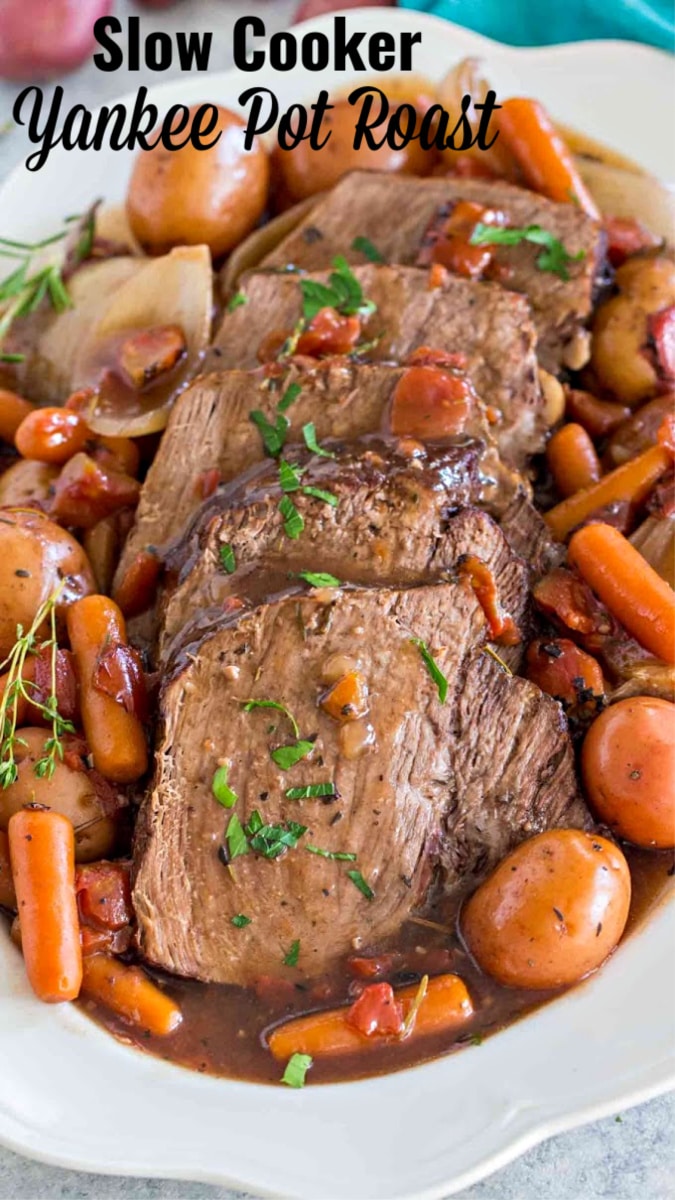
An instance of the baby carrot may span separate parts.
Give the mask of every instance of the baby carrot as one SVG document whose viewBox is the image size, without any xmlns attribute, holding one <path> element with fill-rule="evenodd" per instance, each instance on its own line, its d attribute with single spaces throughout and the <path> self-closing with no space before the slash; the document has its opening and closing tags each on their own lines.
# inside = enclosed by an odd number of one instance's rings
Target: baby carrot
<svg viewBox="0 0 675 1200">
<path fill-rule="evenodd" d="M 61 814 L 48 809 L 24 808 L 10 818 L 8 829 L 10 858 L 20 920 L 22 946 L 28 977 L 35 994 L 42 1000 L 51 1003 L 75 999 L 79 994 L 82 977 L 82 959 L 75 885 L 75 839 L 72 823 Z"/>
<path fill-rule="evenodd" d="M 384 1039 L 380 1036 L 366 1037 L 348 1022 L 349 1008 L 340 1008 L 313 1014 L 292 1020 L 274 1029 L 268 1039 L 269 1048 L 276 1059 L 285 1060 L 295 1053 L 304 1053 L 316 1057 L 336 1055 L 369 1049 L 386 1041 L 393 1044 L 395 1037 Z M 470 1019 L 474 1010 L 467 990 L 462 980 L 452 973 L 429 979 L 426 992 L 417 1012 L 410 1038 L 417 1038 L 428 1034 L 457 1028 Z M 402 1004 L 405 1021 L 418 994 L 418 986 L 412 985 L 396 992 L 396 998 Z"/>
<path fill-rule="evenodd" d="M 631 416 L 631 409 L 616 402 L 603 400 L 588 392 L 577 389 L 566 389 L 566 414 L 568 418 L 582 426 L 592 438 L 606 437 L 612 433 Z"/>
<path fill-rule="evenodd" d="M 569 497 L 597 482 L 601 473 L 599 460 L 590 437 L 586 431 L 580 424 L 570 423 L 561 427 L 551 438 L 546 448 L 547 462 L 558 491 L 565 497 Z"/>
<path fill-rule="evenodd" d="M 640 643 L 653 654 L 671 664 L 675 664 L 675 592 L 616 528 L 602 523 L 593 523 L 577 531 L 569 542 L 568 559 L 611 612 Z"/>
<path fill-rule="evenodd" d="M 108 954 L 95 954 L 84 958 L 82 990 L 84 994 L 100 1002 L 127 1021 L 141 1029 L 157 1036 L 167 1036 L 176 1030 L 182 1021 L 182 1014 L 177 1005 L 149 979 L 139 967 L 130 966 Z"/>
<path fill-rule="evenodd" d="M 499 114 L 499 131 L 504 143 L 516 160 L 529 187 L 557 202 L 575 203 L 590 217 L 600 220 L 600 212 L 578 171 L 568 147 L 556 130 L 547 112 L 538 101 L 525 98 L 512 98 L 503 102 Z"/>
<path fill-rule="evenodd" d="M 0 389 L 0 440 L 13 445 L 16 433 L 24 418 L 34 411 L 34 405 L 19 395 L 9 390 Z"/>
<path fill-rule="evenodd" d="M 570 532 L 604 506 L 619 501 L 627 501 L 637 505 L 643 501 L 672 463 L 672 457 L 664 447 L 656 445 L 607 474 L 597 482 L 569 497 L 543 515 L 551 532 L 558 540 L 563 541 Z"/>
<path fill-rule="evenodd" d="M 16 897 L 10 864 L 8 836 L 4 831 L 0 831 L 0 905 L 13 910 L 16 906 Z"/>
<path fill-rule="evenodd" d="M 104 650 L 117 645 L 126 645 L 126 627 L 121 611 L 110 598 L 100 595 L 90 595 L 70 605 L 66 611 L 67 627 L 80 687 L 81 716 L 86 738 L 92 752 L 95 768 L 108 779 L 120 783 L 133 782 L 146 772 L 148 764 L 147 744 L 143 728 L 137 717 L 113 697 L 95 687 L 96 670 L 99 657 Z"/>
</svg>

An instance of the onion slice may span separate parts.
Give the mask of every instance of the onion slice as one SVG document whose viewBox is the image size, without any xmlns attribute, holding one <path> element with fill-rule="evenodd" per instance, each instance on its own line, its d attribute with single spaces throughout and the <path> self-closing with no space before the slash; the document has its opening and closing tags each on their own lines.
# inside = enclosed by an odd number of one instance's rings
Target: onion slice
<svg viewBox="0 0 675 1200">
<path fill-rule="evenodd" d="M 325 193 L 318 193 L 298 203 L 272 219 L 266 224 L 255 230 L 238 245 L 228 258 L 219 275 L 220 288 L 225 300 L 229 298 L 236 289 L 239 280 L 245 272 L 256 268 L 304 218 L 321 199 Z"/>
</svg>

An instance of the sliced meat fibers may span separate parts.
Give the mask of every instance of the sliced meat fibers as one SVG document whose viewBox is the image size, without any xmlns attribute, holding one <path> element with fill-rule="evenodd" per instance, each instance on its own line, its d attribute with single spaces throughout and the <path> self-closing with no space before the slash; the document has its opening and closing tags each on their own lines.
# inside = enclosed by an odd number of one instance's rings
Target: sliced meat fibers
<svg viewBox="0 0 675 1200">
<path fill-rule="evenodd" d="M 419 588 L 343 590 L 282 598 L 222 624 L 174 672 L 163 688 L 155 781 L 139 815 L 134 852 L 134 898 L 140 950 L 149 961 L 176 973 L 208 981 L 249 984 L 262 975 L 281 976 L 284 950 L 299 941 L 298 977 L 318 975 L 356 945 L 365 947 L 396 931 L 425 896 L 434 868 L 445 870 L 447 889 L 456 888 L 461 873 L 480 875 L 526 835 L 551 825 L 584 822 L 584 810 L 577 798 L 571 748 L 559 705 L 523 679 L 510 677 L 482 651 L 487 635 L 483 613 L 470 586 L 446 583 Z M 332 683 L 354 670 L 361 681 L 350 706 L 339 704 L 333 717 L 321 706 Z M 222 808 L 212 793 L 214 771 L 224 764 L 236 799 L 233 808 Z M 311 746 L 310 753 L 285 770 L 277 763 L 279 749 L 296 745 L 298 737 Z M 426 647 L 449 685 L 445 704 L 422 656 Z M 331 795 L 298 799 L 295 790 L 330 785 Z M 284 705 L 285 710 L 245 706 L 251 699 Z M 246 839 L 225 836 L 236 816 Z"/>
</svg>

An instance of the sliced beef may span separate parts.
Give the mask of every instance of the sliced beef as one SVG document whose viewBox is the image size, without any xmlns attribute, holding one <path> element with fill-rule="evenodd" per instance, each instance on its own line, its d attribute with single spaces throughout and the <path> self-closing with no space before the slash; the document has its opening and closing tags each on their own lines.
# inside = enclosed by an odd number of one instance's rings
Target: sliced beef
<svg viewBox="0 0 675 1200">
<path fill-rule="evenodd" d="M 565 351 L 579 327 L 590 315 L 595 282 L 604 248 L 600 227 L 573 204 L 557 204 L 536 194 L 501 182 L 439 178 L 418 179 L 410 177 L 358 172 L 345 176 L 264 261 L 264 266 L 283 267 L 290 263 L 311 272 L 327 267 L 339 253 L 355 264 L 363 262 L 363 255 L 352 247 L 356 237 L 368 237 L 388 263 L 415 264 L 430 224 L 464 199 L 504 212 L 511 227 L 540 226 L 560 240 L 571 256 L 583 251 L 583 259 L 569 266 L 569 280 L 536 267 L 539 248 L 525 243 L 514 247 L 499 247 L 495 260 L 505 268 L 507 286 L 528 296 L 539 336 L 539 360 L 546 369 L 557 372 L 564 360 Z"/>
<path fill-rule="evenodd" d="M 554 566 L 559 565 L 564 557 L 564 547 L 553 539 L 543 517 L 523 491 L 519 490 L 512 497 L 505 507 L 500 508 L 499 515 L 500 524 L 508 542 L 515 554 L 525 558 L 531 567 L 533 582 L 545 574 Z"/>
<path fill-rule="evenodd" d="M 266 457 L 260 433 L 249 416 L 256 409 L 274 421 L 281 392 L 260 374 L 230 371 L 199 378 L 178 400 L 144 484 L 133 527 L 126 543 L 117 575 L 118 580 L 138 553 L 150 546 L 160 549 L 180 534 L 204 498 L 204 485 L 212 489 L 215 481 L 229 481 Z M 286 414 L 290 422 L 288 444 L 302 442 L 302 428 L 313 421 L 320 442 L 330 437 L 348 441 L 380 431 L 386 425 L 392 393 L 401 375 L 401 369 L 357 365 L 341 360 L 306 372 L 291 370 L 284 379 L 283 389 L 295 381 L 301 384 L 300 392 Z M 499 492 L 511 495 L 518 480 L 502 466 L 481 423 L 477 420 L 477 433 L 484 433 L 485 444 L 478 469 L 485 478 L 487 503 Z"/>
<path fill-rule="evenodd" d="M 169 654 L 175 638 L 193 637 L 234 603 L 253 605 L 298 585 L 298 571 L 327 572 L 344 583 L 405 585 L 438 580 L 457 570 L 462 556 L 475 555 L 492 571 L 502 609 L 512 617 L 524 641 L 529 620 L 529 567 L 511 552 L 502 531 L 487 514 L 467 505 L 480 501 L 483 489 L 479 468 L 480 448 L 476 442 L 431 451 L 425 460 L 407 458 L 387 444 L 373 441 L 365 448 L 346 449 L 334 460 L 313 458 L 303 469 L 302 484 L 329 491 L 338 502 L 333 506 L 299 490 L 292 493 L 292 500 L 304 521 L 303 535 L 294 540 L 285 536 L 278 473 L 272 464 L 263 464 L 243 481 L 236 481 L 205 505 L 190 533 L 168 559 L 169 574 L 177 575 L 177 586 L 168 592 L 163 614 L 162 651 Z M 514 646 L 510 664 L 520 662 L 520 648 Z M 224 567 L 223 553 L 230 553 Z"/>
<path fill-rule="evenodd" d="M 464 584 L 447 583 L 405 590 L 360 589 L 287 597 L 223 622 L 166 681 L 160 701 L 162 723 L 154 784 L 139 814 L 134 851 L 134 895 L 139 947 L 146 959 L 173 972 L 209 981 L 249 984 L 262 975 L 283 976 L 282 952 L 296 940 L 301 944 L 295 979 L 316 975 L 355 945 L 365 946 L 395 932 L 426 896 L 435 868 L 443 869 L 447 891 L 457 889 L 469 873 L 478 877 L 527 834 L 558 824 L 583 824 L 587 815 L 577 796 L 571 749 L 559 705 L 525 680 L 509 676 L 483 654 L 486 623 L 472 590 Z M 367 713 L 342 725 L 319 706 L 328 683 L 350 669 L 358 670 L 368 690 Z M 314 745 L 310 755 L 286 771 L 274 764 L 272 752 L 295 741 L 289 717 L 270 708 L 245 711 L 249 698 L 280 702 L 296 719 L 301 737 Z M 251 832 L 262 822 L 266 828 L 255 851 L 227 860 L 225 830 L 234 817 Z M 274 826 L 305 825 L 296 846 L 271 859 L 259 850 L 276 842 Z M 234 809 L 221 808 L 211 791 L 215 769 L 228 763 L 228 783 L 238 797 Z M 448 681 L 448 696 L 443 704 L 414 638 L 425 642 Z M 323 782 L 334 785 L 335 797 L 290 799 L 286 790 Z M 350 862 L 326 858 L 325 852 L 356 855 Z M 251 920 L 244 928 L 231 923 L 240 913 Z M 373 889 L 369 899 L 357 884 Z"/>
<path fill-rule="evenodd" d="M 363 324 L 362 341 L 367 347 L 364 357 L 371 362 L 403 362 L 414 349 L 424 346 L 465 355 L 467 372 L 479 397 L 499 418 L 494 431 L 504 459 L 522 466 L 527 456 L 542 449 L 546 427 L 544 404 L 537 373 L 536 335 L 526 299 L 495 284 L 479 284 L 449 275 L 437 286 L 431 286 L 428 270 L 368 265 L 354 269 L 365 296 L 378 307 Z M 249 276 L 240 289 L 247 302 L 225 315 L 209 361 L 215 367 L 254 369 L 269 356 L 269 348 L 292 332 L 303 312 L 299 276 L 259 272 Z M 326 272 L 313 277 L 325 283 Z"/>
</svg>

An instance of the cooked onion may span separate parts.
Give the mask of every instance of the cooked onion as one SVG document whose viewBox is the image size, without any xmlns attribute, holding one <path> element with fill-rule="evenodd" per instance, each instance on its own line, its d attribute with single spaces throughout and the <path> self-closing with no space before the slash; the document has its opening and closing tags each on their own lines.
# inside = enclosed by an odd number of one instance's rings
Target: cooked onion
<svg viewBox="0 0 675 1200">
<path fill-rule="evenodd" d="M 671 243 L 675 242 L 675 195 L 656 179 L 646 174 L 640 174 L 581 156 L 576 161 L 581 174 L 603 214 L 638 219 L 652 232 Z"/>
<path fill-rule="evenodd" d="M 157 259 L 135 260 L 141 267 L 131 280 L 120 288 L 92 327 L 75 365 L 74 376 L 75 387 L 92 386 L 98 390 L 87 415 L 87 422 L 95 433 L 111 436 L 139 436 L 159 431 L 165 427 L 174 399 L 198 370 L 210 338 L 213 302 L 213 281 L 210 253 L 206 246 L 176 247 L 168 254 Z M 125 335 L 164 325 L 178 325 L 182 330 L 188 347 L 180 366 L 148 391 L 129 390 L 121 403 L 116 390 L 107 391 L 102 376 L 109 361 L 111 348 Z"/>
<path fill-rule="evenodd" d="M 471 104 L 465 114 L 475 135 L 482 114 L 476 111 L 476 103 L 483 103 L 491 85 L 482 75 L 482 62 L 478 59 L 469 57 L 461 60 L 451 69 L 438 86 L 437 99 L 451 114 L 460 113 L 462 99 L 466 94 L 471 97 Z M 465 151 L 443 150 L 443 158 L 450 170 L 455 157 L 469 155 L 478 159 L 481 165 L 487 167 L 499 177 L 512 179 L 514 174 L 513 162 L 509 153 L 501 145 L 498 137 L 493 146 L 484 151 L 475 147 Z"/>
<path fill-rule="evenodd" d="M 253 232 L 240 243 L 228 258 L 219 275 L 220 286 L 223 296 L 227 299 L 236 289 L 238 281 L 245 271 L 254 269 L 301 221 L 322 198 L 320 193 L 301 201 Z"/>
</svg>

